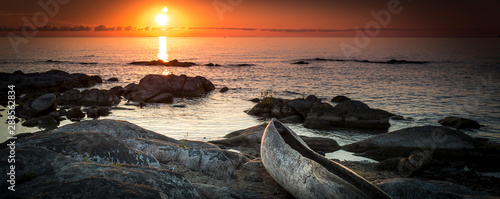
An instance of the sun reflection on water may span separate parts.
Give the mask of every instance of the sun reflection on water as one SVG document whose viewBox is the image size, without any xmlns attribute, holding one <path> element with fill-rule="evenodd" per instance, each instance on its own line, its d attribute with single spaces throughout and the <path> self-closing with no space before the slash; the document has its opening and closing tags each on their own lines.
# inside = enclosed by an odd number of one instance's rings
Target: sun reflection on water
<svg viewBox="0 0 500 199">
<path fill-rule="evenodd" d="M 165 37 L 159 37 L 159 48 L 158 59 L 166 62 L 168 61 L 167 46 L 167 38 Z"/>
<path fill-rule="evenodd" d="M 163 72 L 162 71 L 162 75 L 167 76 L 168 75 L 172 75 L 173 73 L 167 69 L 165 68 Z"/>
</svg>

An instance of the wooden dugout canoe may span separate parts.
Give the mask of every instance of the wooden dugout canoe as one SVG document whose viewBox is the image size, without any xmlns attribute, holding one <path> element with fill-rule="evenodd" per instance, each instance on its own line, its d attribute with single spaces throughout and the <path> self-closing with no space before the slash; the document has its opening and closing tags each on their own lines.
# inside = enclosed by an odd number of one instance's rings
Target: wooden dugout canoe
<svg viewBox="0 0 500 199">
<path fill-rule="evenodd" d="M 275 180 L 279 184 L 290 193 L 299 199 L 304 199 L 309 198 L 313 199 L 328 198 L 345 198 L 349 199 L 362 198 L 390 198 L 387 194 L 346 167 L 327 158 L 318 154 L 309 148 L 301 138 L 290 129 L 274 118 L 265 129 L 261 145 L 261 155 L 263 164 L 267 171 Z"/>
</svg>

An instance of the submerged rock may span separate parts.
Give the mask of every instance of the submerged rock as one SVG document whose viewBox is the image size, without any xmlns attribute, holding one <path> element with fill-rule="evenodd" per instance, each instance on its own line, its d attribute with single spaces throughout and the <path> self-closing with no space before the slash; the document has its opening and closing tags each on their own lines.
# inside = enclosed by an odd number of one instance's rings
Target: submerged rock
<svg viewBox="0 0 500 199">
<path fill-rule="evenodd" d="M 303 61 L 299 61 L 291 63 L 292 64 L 309 64 L 309 62 Z"/>
<path fill-rule="evenodd" d="M 438 121 L 441 125 L 448 126 L 459 129 L 479 129 L 481 125 L 477 122 L 473 120 L 469 119 L 451 116 L 447 117 Z"/>
<path fill-rule="evenodd" d="M 220 89 L 219 92 L 222 93 L 226 92 L 230 89 L 228 87 L 224 87 Z"/>
<path fill-rule="evenodd" d="M 331 99 L 331 102 L 338 103 L 345 101 L 351 100 L 351 99 L 345 96 L 339 95 L 341 96 L 337 96 Z"/>
<path fill-rule="evenodd" d="M 205 64 L 205 66 L 220 66 L 222 65 L 211 63 L 207 63 L 209 64 Z"/>
</svg>

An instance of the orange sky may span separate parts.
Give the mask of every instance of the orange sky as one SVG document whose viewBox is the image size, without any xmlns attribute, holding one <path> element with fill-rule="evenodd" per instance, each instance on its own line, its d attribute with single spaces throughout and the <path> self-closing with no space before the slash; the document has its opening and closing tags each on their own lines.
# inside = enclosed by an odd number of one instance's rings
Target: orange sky
<svg viewBox="0 0 500 199">
<path fill-rule="evenodd" d="M 376 0 L 370 1 L 362 0 L 202 0 L 169 1 L 163 0 L 140 1 L 136 0 L 108 0 L 104 1 L 86 0 L 28 0 L 26 1 L 2 1 L 0 9 L 0 27 L 16 28 L 25 25 L 23 18 L 36 25 L 33 21 L 33 16 L 39 16 L 40 12 L 48 14 L 37 2 L 57 2 L 59 10 L 53 12 L 54 16 L 38 17 L 39 24 L 45 24 L 43 20 L 48 19 L 46 24 L 57 27 L 81 25 L 93 28 L 100 25 L 108 27 L 122 27 L 131 26 L 139 28 L 157 26 L 155 19 L 165 5 L 169 10 L 167 14 L 170 20 L 168 24 L 169 30 L 165 31 L 39 31 L 36 36 L 158 36 L 162 35 L 171 36 L 354 36 L 361 33 L 354 30 L 358 28 L 364 30 L 367 25 L 379 24 L 370 28 L 381 28 L 377 36 L 500 36 L 500 14 L 497 10 L 500 6 L 500 1 L 480 0 L 473 1 L 461 0 L 432 1 L 428 0 Z M 387 12 L 392 5 L 401 12 L 390 14 L 391 18 L 383 27 L 370 12 Z M 65 1 L 69 2 L 63 5 L 59 3 Z M 7 31 L 3 31 L 0 35 L 5 35 Z M 55 6 L 48 6 L 53 11 Z"/>
</svg>

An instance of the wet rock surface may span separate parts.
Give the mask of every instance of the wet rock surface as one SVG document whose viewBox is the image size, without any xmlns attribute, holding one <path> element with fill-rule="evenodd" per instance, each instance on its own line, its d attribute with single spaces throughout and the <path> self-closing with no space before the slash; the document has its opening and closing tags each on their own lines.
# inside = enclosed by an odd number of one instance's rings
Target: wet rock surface
<svg viewBox="0 0 500 199">
<path fill-rule="evenodd" d="M 139 85 L 131 84 L 123 89 L 125 97 L 126 98 L 133 101 L 139 101 L 155 103 L 164 101 L 170 103 L 173 96 L 174 97 L 202 97 L 215 89 L 214 85 L 210 81 L 205 78 L 200 76 L 190 77 L 183 75 L 178 76 L 176 75 L 148 75 L 141 79 Z"/>
<path fill-rule="evenodd" d="M 407 157 L 411 151 L 419 149 L 440 150 L 469 150 L 475 147 L 474 139 L 462 132 L 443 127 L 431 126 L 425 126 L 421 127 L 413 127 L 375 136 L 359 142 L 343 146 L 342 149 L 353 152 L 362 153 L 369 157 L 377 160 L 381 160 L 392 157 Z"/>
<path fill-rule="evenodd" d="M 328 103 L 324 103 L 312 94 L 304 99 L 297 99 L 291 100 L 269 97 L 262 99 L 246 113 L 265 118 L 274 118 L 283 119 L 288 122 L 298 122 L 303 121 L 303 126 L 312 129 L 328 129 L 332 127 L 359 128 L 362 129 L 388 129 L 390 126 L 390 118 L 396 115 L 383 110 L 373 109 L 361 101 L 348 100 L 348 98 L 336 99 L 340 102 L 334 106 Z M 298 117 L 302 118 L 299 121 Z M 292 117 L 296 117 L 291 120 Z"/>
<path fill-rule="evenodd" d="M 103 90 L 95 89 L 85 90 L 81 92 L 75 89 L 65 92 L 61 96 L 57 98 L 57 103 L 65 105 L 72 105 L 95 106 L 109 106 L 116 105 L 121 101 L 118 97 L 108 90 Z"/>
<path fill-rule="evenodd" d="M 97 76 L 91 76 L 79 73 L 70 74 L 66 72 L 58 70 L 52 70 L 42 73 L 24 73 L 21 71 L 17 71 L 13 73 L 0 73 L 0 94 L 7 97 L 8 85 L 16 85 L 15 90 L 19 93 L 35 93 L 39 95 L 50 93 L 57 93 L 64 92 L 73 88 L 86 88 L 102 82 L 101 78 Z M 1 99 L 3 104 L 5 99 Z"/>
</svg>

